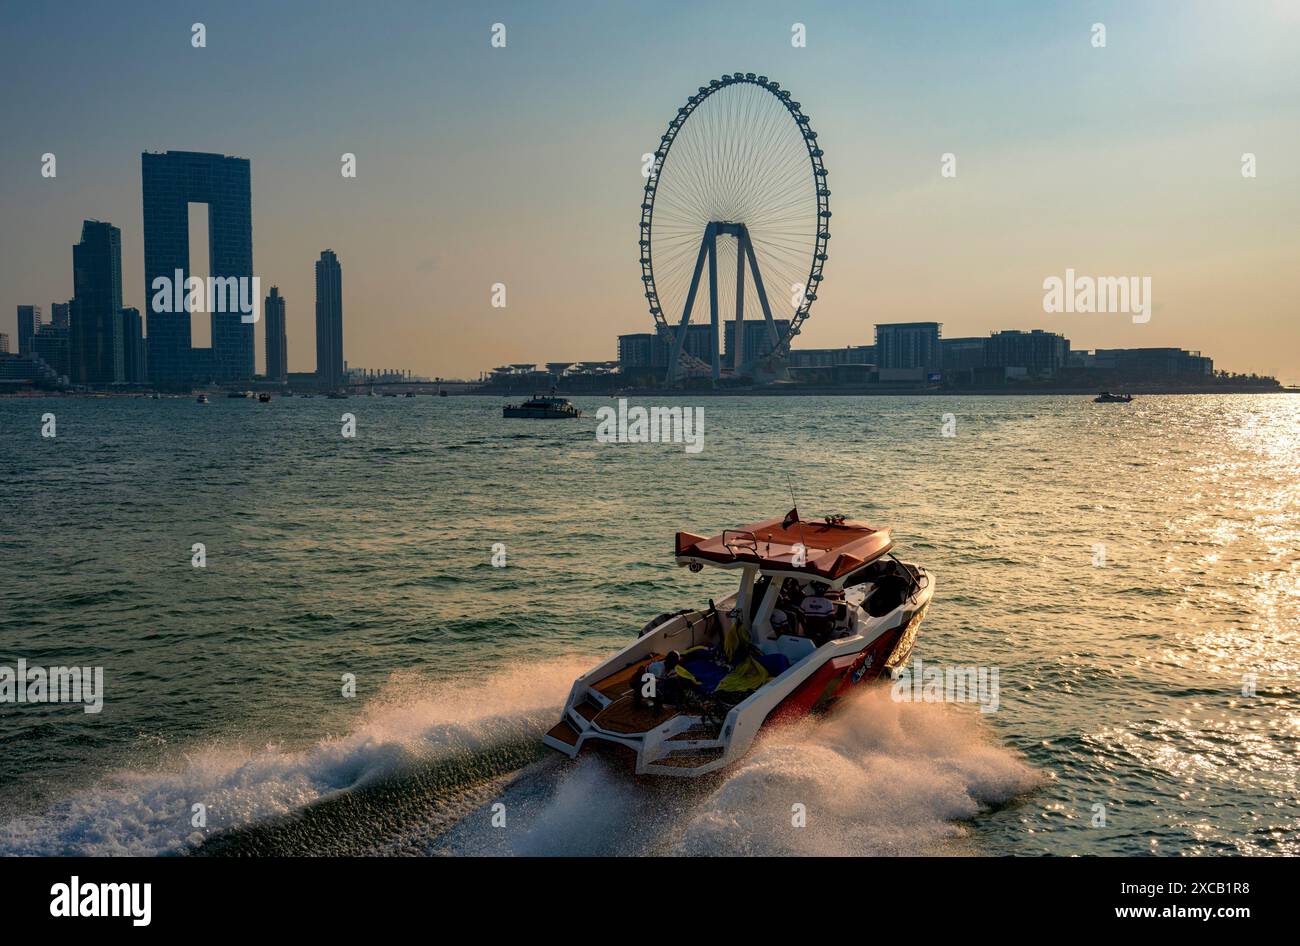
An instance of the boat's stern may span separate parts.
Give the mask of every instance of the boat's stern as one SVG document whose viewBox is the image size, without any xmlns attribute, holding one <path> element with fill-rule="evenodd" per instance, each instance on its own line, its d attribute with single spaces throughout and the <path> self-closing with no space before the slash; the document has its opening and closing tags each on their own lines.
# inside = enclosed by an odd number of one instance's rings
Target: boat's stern
<svg viewBox="0 0 1300 946">
<path fill-rule="evenodd" d="M 661 723 L 641 732 L 618 732 L 617 723 L 597 719 L 605 710 L 615 706 L 617 700 L 600 707 L 598 695 L 585 694 L 576 702 L 567 703 L 561 720 L 546 733 L 543 743 L 571 758 L 576 758 L 580 753 L 595 751 L 619 759 L 636 775 L 696 776 L 726 765 L 731 759 L 728 752 L 729 740 L 722 737 L 723 724 L 695 715 L 674 712 Z M 621 708 L 615 707 L 613 715 L 621 716 Z"/>
<path fill-rule="evenodd" d="M 607 751 L 628 761 L 636 774 L 697 775 L 728 763 L 732 730 L 727 720 L 706 715 L 709 711 L 692 704 L 666 704 L 643 698 L 633 689 L 642 687 L 640 678 L 647 664 L 674 650 L 685 651 L 700 644 L 715 644 L 729 620 L 727 613 L 733 602 L 731 595 L 707 611 L 685 612 L 663 620 L 616 656 L 576 680 L 566 700 L 560 719 L 542 738 L 545 745 L 573 759 L 587 749 Z"/>
</svg>

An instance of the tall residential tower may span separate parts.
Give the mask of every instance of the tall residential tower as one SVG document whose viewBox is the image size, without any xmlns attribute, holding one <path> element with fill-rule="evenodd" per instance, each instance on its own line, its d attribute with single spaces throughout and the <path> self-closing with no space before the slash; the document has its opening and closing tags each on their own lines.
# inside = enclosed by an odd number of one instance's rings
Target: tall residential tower
<svg viewBox="0 0 1300 946">
<path fill-rule="evenodd" d="M 121 234 L 118 228 L 107 222 L 88 220 L 83 223 L 82 240 L 73 249 L 74 297 L 72 301 L 71 378 L 74 383 L 103 385 L 121 383 L 124 379 L 124 360 L 121 277 Z"/>
<path fill-rule="evenodd" d="M 334 251 L 328 249 L 323 251 L 315 266 L 316 290 L 316 327 L 317 375 L 322 385 L 331 390 L 341 387 L 343 380 L 343 344 L 342 321 L 341 268 Z"/>
<path fill-rule="evenodd" d="M 264 302 L 266 370 L 266 378 L 271 381 L 283 383 L 287 380 L 287 342 L 285 304 L 284 297 L 279 294 L 278 287 L 273 286 Z"/>
<path fill-rule="evenodd" d="M 41 325 L 41 307 L 37 305 L 17 305 L 17 336 L 18 354 L 23 357 L 31 357 L 33 350 L 33 341 Z"/>
</svg>

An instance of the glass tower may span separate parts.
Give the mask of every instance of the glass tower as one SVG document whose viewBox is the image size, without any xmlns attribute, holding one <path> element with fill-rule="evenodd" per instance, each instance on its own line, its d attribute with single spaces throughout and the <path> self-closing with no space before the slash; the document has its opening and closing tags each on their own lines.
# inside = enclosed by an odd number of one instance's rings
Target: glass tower
<svg viewBox="0 0 1300 946">
<path fill-rule="evenodd" d="M 279 294 L 278 287 L 273 286 L 264 303 L 265 332 L 266 376 L 268 380 L 284 383 L 287 379 L 287 338 L 285 318 L 285 298 Z"/>
<path fill-rule="evenodd" d="M 331 391 L 341 386 L 343 379 L 342 299 L 341 292 L 341 267 L 334 252 L 327 249 L 321 253 L 320 259 L 316 263 L 316 325 L 317 375 L 322 385 Z"/>
<path fill-rule="evenodd" d="M 118 228 L 106 222 L 88 220 L 83 223 L 82 241 L 73 247 L 74 297 L 72 302 L 71 363 L 73 382 L 98 385 L 121 383 L 124 379 L 124 361 L 121 278 L 121 234 Z"/>
<path fill-rule="evenodd" d="M 142 154 L 142 181 L 149 379 L 159 385 L 184 385 L 194 380 L 243 381 L 254 377 L 254 324 L 244 322 L 237 311 L 211 313 L 211 351 L 192 348 L 189 312 L 156 311 L 154 281 L 158 276 L 174 282 L 178 270 L 183 281 L 190 276 L 189 203 L 208 204 L 209 277 L 253 277 L 250 161 L 211 153 L 171 151 Z"/>
</svg>

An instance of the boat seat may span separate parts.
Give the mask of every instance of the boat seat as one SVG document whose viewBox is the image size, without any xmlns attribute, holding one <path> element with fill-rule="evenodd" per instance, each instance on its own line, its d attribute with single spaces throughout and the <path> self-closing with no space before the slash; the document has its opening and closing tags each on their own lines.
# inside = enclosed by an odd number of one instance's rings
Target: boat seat
<svg viewBox="0 0 1300 946">
<path fill-rule="evenodd" d="M 610 700 L 616 700 L 630 692 L 633 686 L 633 678 L 642 667 L 654 661 L 663 659 L 664 655 L 655 653 L 636 660 L 605 678 L 589 685 L 594 689 Z"/>
<path fill-rule="evenodd" d="M 722 680 L 732 674 L 736 668 L 724 661 L 715 653 L 682 660 L 682 667 L 700 682 L 691 688 L 704 695 L 713 695 Z M 779 677 L 793 662 L 789 656 L 780 652 L 774 653 L 755 653 L 755 658 L 771 678 Z"/>
<path fill-rule="evenodd" d="M 878 578 L 871 593 L 864 602 L 864 607 L 871 617 L 882 617 L 900 606 L 906 599 L 910 590 L 908 582 L 901 575 L 887 574 Z"/>
<path fill-rule="evenodd" d="M 782 635 L 776 639 L 773 646 L 776 653 L 783 655 L 791 665 L 798 662 L 818 648 L 815 642 L 805 637 L 790 635 Z"/>
</svg>

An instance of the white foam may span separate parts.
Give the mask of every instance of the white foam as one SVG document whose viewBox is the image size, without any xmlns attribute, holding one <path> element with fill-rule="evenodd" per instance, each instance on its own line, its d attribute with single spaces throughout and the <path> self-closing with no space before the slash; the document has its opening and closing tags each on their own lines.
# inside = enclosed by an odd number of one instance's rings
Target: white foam
<svg viewBox="0 0 1300 946">
<path fill-rule="evenodd" d="M 428 846 L 438 852 L 548 854 L 867 854 L 943 852 L 965 821 L 1036 786 L 1038 774 L 996 739 L 974 708 L 892 701 L 882 686 L 846 700 L 826 719 L 807 720 L 765 732 L 751 752 L 718 781 L 636 780 L 589 754 L 572 763 L 550 758 L 500 786 L 499 794 Z M 247 826 L 377 781 L 411 766 L 459 757 L 472 761 L 477 751 L 514 740 L 536 740 L 553 722 L 573 680 L 590 661 L 565 659 L 508 666 L 483 679 L 453 679 L 432 683 L 417 674 L 393 679 L 346 736 L 321 740 L 308 749 L 208 747 L 188 753 L 161 770 L 120 772 L 92 789 L 78 792 L 49 811 L 0 825 L 0 854 L 149 855 L 187 850 L 217 830 Z M 208 805 L 208 828 L 202 832 L 190 826 L 190 804 Z M 497 800 L 507 803 L 507 828 L 492 828 L 490 804 Z M 792 827 L 792 804 L 806 808 L 807 827 Z M 413 837 L 430 831 L 412 824 Z"/>
<path fill-rule="evenodd" d="M 973 708 L 941 704 L 893 702 L 886 687 L 878 687 L 846 701 L 827 720 L 810 720 L 775 730 L 763 738 L 714 793 L 697 808 L 675 851 L 686 854 L 768 854 L 851 855 L 937 853 L 943 840 L 963 833 L 962 822 L 1034 788 L 1038 774 L 1014 753 L 998 744 Z M 793 827 L 794 805 L 804 806 L 806 826 Z"/>
<path fill-rule="evenodd" d="M 337 793 L 370 784 L 414 764 L 458 756 L 472 757 L 475 750 L 517 738 L 534 739 L 551 723 L 585 661 L 563 659 L 508 667 L 487 678 L 429 682 L 426 677 L 400 676 L 391 680 L 348 735 L 323 739 L 306 750 L 290 751 L 273 744 L 258 750 L 213 746 L 187 752 L 159 771 L 120 771 L 93 788 L 77 792 L 42 815 L 20 817 L 0 826 L 0 855 L 150 855 L 187 850 L 220 829 L 240 827 L 291 812 Z M 207 805 L 207 829 L 191 827 L 191 804 Z"/>
<path fill-rule="evenodd" d="M 493 829 L 486 805 L 433 845 L 437 852 L 600 855 L 673 854 L 700 855 L 759 854 L 847 855 L 953 853 L 946 840 L 964 834 L 964 822 L 1035 787 L 1039 776 L 1015 753 L 1003 747 L 973 707 L 891 701 L 888 688 L 879 687 L 844 701 L 829 718 L 808 720 L 766 732 L 748 755 L 716 782 L 685 780 L 636 781 L 598 757 L 583 756 L 572 766 L 540 766 L 505 788 L 497 800 L 505 803 L 509 821 L 504 829 Z M 806 827 L 792 826 L 794 804 L 804 805 Z"/>
</svg>

